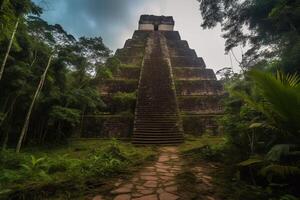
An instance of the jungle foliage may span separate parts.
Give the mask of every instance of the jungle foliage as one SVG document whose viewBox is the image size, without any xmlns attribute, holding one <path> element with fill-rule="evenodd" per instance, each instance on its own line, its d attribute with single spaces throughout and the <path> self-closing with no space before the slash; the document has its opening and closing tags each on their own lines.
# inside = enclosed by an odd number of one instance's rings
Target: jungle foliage
<svg viewBox="0 0 300 200">
<path fill-rule="evenodd" d="M 84 37 L 77 39 L 63 29 L 59 24 L 51 25 L 38 16 L 42 13 L 42 9 L 29 0 L 5 0 L 1 2 L 0 19 L 1 24 L 0 39 L 0 57 L 4 67 L 0 87 L 0 139 L 3 150 L 8 146 L 14 147 L 19 140 L 20 148 L 22 143 L 27 144 L 60 143 L 65 141 L 71 134 L 73 129 L 82 122 L 82 115 L 100 112 L 105 106 L 101 99 L 97 88 L 104 76 L 111 76 L 118 68 L 118 60 L 110 57 L 111 52 L 105 45 L 101 37 L 88 38 Z M 109 57 L 109 63 L 105 63 Z M 15 26 L 18 21 L 18 27 Z"/>
<path fill-rule="evenodd" d="M 4 151 L 0 152 L 0 199 L 57 199 L 84 198 L 86 191 L 90 192 L 94 189 L 99 191 L 99 186 L 105 183 L 107 178 L 112 178 L 115 176 L 126 176 L 136 166 L 144 162 L 153 158 L 155 154 L 150 148 L 146 148 L 138 149 L 130 144 L 117 141 L 113 139 L 111 140 L 72 141 L 68 145 L 64 145 L 59 148 L 52 149 L 34 148 L 26 148 L 24 152 L 17 154 L 12 151 Z M 56 192 L 48 192 L 53 189 Z"/>
<path fill-rule="evenodd" d="M 219 123 L 226 138 L 226 142 L 223 147 L 217 149 L 213 148 L 203 148 L 199 152 L 204 158 L 207 154 L 209 159 L 216 158 L 224 163 L 227 167 L 221 179 L 222 184 L 228 199 L 298 199 L 300 195 L 299 191 L 300 165 L 300 142 L 299 138 L 300 130 L 299 124 L 300 120 L 300 79 L 299 72 L 300 60 L 299 37 L 300 2 L 295 0 L 245 0 L 241 1 L 225 0 L 200 0 L 200 9 L 203 19 L 202 28 L 212 28 L 220 24 L 224 32 L 223 36 L 226 40 L 226 52 L 231 52 L 233 48 L 241 46 L 250 48 L 243 54 L 243 58 L 239 64 L 242 69 L 241 73 L 234 73 L 230 67 L 226 67 L 219 71 L 228 94 L 224 101 L 224 114 Z"/>
<path fill-rule="evenodd" d="M 300 13 L 300 2 L 297 0 L 244 0 L 240 1 L 232 0 L 198 0 L 200 3 L 200 9 L 203 19 L 202 28 L 212 28 L 220 24 L 224 32 L 223 36 L 226 40 L 226 51 L 230 52 L 234 47 L 243 46 L 251 47 L 243 54 L 243 59 L 240 63 L 241 67 L 245 68 L 253 66 L 258 63 L 264 63 L 271 59 L 276 66 L 281 68 L 290 73 L 296 72 L 300 72 L 300 39 L 299 35 L 300 27 L 299 23 Z"/>
</svg>

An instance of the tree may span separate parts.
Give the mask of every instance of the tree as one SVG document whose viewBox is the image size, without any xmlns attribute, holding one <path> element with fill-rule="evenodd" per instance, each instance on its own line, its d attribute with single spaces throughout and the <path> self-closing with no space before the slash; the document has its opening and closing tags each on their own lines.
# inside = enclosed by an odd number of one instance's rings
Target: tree
<svg viewBox="0 0 300 200">
<path fill-rule="evenodd" d="M 198 0 L 200 3 L 200 9 L 203 19 L 202 28 L 212 28 L 219 24 L 222 26 L 222 30 L 225 32 L 223 36 L 226 40 L 226 52 L 230 51 L 231 49 L 240 45 L 249 45 L 250 49 L 245 54 L 241 65 L 247 68 L 254 65 L 263 59 L 275 59 L 280 57 L 282 62 L 279 63 L 279 66 L 290 72 L 300 71 L 299 66 L 300 62 L 299 55 L 300 50 L 299 23 L 299 11 L 300 5 L 299 1 L 293 0 L 245 0 L 241 1 L 229 0 Z"/>
<path fill-rule="evenodd" d="M 19 24 L 25 14 L 32 13 L 38 15 L 42 13 L 41 8 L 37 7 L 31 0 L 11 0 L 7 2 L 7 4 L 11 4 L 11 6 L 13 9 L 14 16 L 8 16 L 14 19 L 15 23 L 15 24 L 10 37 L 8 46 L 1 65 L 0 70 L 0 81 L 1 81 L 5 67 L 13 42 L 16 33 L 19 26 Z M 2 1 L 1 6 L 1 11 L 4 7 L 6 2 L 4 1 Z"/>
<path fill-rule="evenodd" d="M 220 79 L 224 82 L 230 81 L 231 79 L 235 74 L 233 71 L 233 69 L 229 67 L 224 67 L 226 68 L 223 68 L 217 71 L 216 74 L 217 75 L 221 77 Z"/>
<path fill-rule="evenodd" d="M 26 116 L 24 124 L 19 138 L 18 141 L 16 149 L 16 152 L 19 153 L 21 148 L 22 143 L 28 129 L 29 122 L 31 115 L 33 107 L 35 104 L 36 100 L 38 97 L 43 87 L 47 73 L 51 64 L 52 59 L 53 57 L 53 53 L 49 58 L 48 63 L 43 74 L 42 73 L 41 79 L 34 95 L 31 103 L 27 113 Z"/>
<path fill-rule="evenodd" d="M 300 78 L 297 74 L 291 75 L 286 75 L 283 73 L 278 71 L 276 76 L 267 73 L 254 70 L 248 73 L 251 79 L 255 83 L 255 87 L 256 93 L 260 98 L 255 97 L 244 92 L 236 92 L 234 93 L 247 103 L 250 107 L 259 112 L 263 114 L 266 118 L 267 127 L 273 127 L 273 130 L 277 130 L 282 133 L 287 133 L 293 135 L 298 136 L 300 129 L 300 124 L 298 123 L 300 118 Z"/>
<path fill-rule="evenodd" d="M 41 77 L 40 81 L 33 97 L 29 108 L 27 112 L 24 124 L 20 135 L 16 149 L 16 152 L 19 153 L 22 143 L 27 132 L 30 119 L 33 108 L 38 97 L 42 89 L 50 66 L 51 66 L 53 58 L 56 52 L 58 52 L 66 46 L 64 45 L 70 44 L 76 40 L 72 35 L 67 34 L 60 25 L 53 25 L 55 26 L 50 25 L 44 21 L 37 17 L 29 17 L 29 21 L 30 33 L 34 38 L 47 43 L 52 48 L 52 52 L 51 52 L 45 69 Z M 55 34 L 58 37 L 54 37 Z"/>
<path fill-rule="evenodd" d="M 0 86 L 0 119 L 1 139 L 4 148 L 8 145 L 13 145 L 18 142 L 16 151 L 20 151 L 21 147 L 26 144 L 31 143 L 43 144 L 45 142 L 59 142 L 70 136 L 75 125 L 79 125 L 82 121 L 85 114 L 90 114 L 101 112 L 104 106 L 97 88 L 97 82 L 94 73 L 105 61 L 110 53 L 110 51 L 104 44 L 101 38 L 89 38 L 78 40 L 68 33 L 58 24 L 53 25 L 49 24 L 40 18 L 35 16 L 26 16 L 20 24 L 16 33 L 14 42 L 5 69 L 5 76 L 2 78 Z M 7 45 L 8 37 L 4 36 L 1 31 L 0 36 L 0 49 Z M 6 53 L 0 50 L 0 56 Z"/>
</svg>

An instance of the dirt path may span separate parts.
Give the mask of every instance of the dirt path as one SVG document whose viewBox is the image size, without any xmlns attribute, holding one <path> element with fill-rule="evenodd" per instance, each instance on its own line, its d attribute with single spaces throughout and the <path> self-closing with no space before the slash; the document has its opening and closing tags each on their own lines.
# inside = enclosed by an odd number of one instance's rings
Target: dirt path
<svg viewBox="0 0 300 200">
<path fill-rule="evenodd" d="M 184 164 L 182 160 L 176 147 L 162 147 L 159 151 L 159 155 L 158 160 L 149 166 L 145 167 L 135 174 L 132 179 L 128 180 L 118 180 L 114 185 L 114 189 L 110 193 L 109 197 L 107 196 L 95 196 L 92 200 L 184 200 L 191 199 L 191 196 L 184 191 L 182 191 L 182 187 L 179 183 L 176 178 L 179 174 L 183 173 Z M 192 171 L 196 180 L 197 185 L 194 186 L 206 187 L 202 191 L 201 199 L 208 200 L 218 200 L 211 195 L 212 191 L 211 177 L 205 174 L 203 170 L 205 168 L 199 166 L 190 170 Z M 193 200 L 195 196 L 194 194 Z"/>
</svg>

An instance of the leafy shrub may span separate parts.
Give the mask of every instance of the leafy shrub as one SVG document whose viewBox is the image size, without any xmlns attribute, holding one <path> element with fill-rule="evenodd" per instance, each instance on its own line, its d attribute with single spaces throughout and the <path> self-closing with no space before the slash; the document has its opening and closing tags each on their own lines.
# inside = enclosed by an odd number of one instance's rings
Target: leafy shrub
<svg viewBox="0 0 300 200">
<path fill-rule="evenodd" d="M 295 166 L 281 165 L 275 164 L 271 164 L 265 167 L 260 170 L 261 175 L 262 175 L 268 179 L 269 183 L 272 183 L 274 179 L 274 178 L 278 178 L 282 181 L 283 180 L 287 180 L 294 176 L 295 178 L 295 176 L 299 177 L 300 175 L 300 168 Z"/>
<path fill-rule="evenodd" d="M 129 166 L 134 166 L 143 162 L 147 159 L 153 158 L 154 155 L 152 150 L 137 148 L 130 144 L 121 142 L 114 140 L 104 141 L 100 142 L 98 141 L 90 144 L 89 142 L 79 142 L 74 146 L 69 154 L 65 154 L 61 156 L 52 154 L 43 154 L 43 156 L 32 156 L 26 153 L 17 154 L 13 152 L 1 152 L 0 162 L 0 199 L 6 195 L 14 194 L 16 188 L 21 189 L 18 191 L 37 189 L 46 184 L 55 187 L 60 184 L 60 182 L 72 184 L 76 187 L 82 183 L 84 185 L 85 181 L 95 178 L 106 176 L 110 176 L 124 172 L 128 172 Z M 79 147 L 82 151 L 78 152 Z M 26 193 L 32 191 L 23 191 Z M 19 193 L 16 195 L 23 195 Z M 30 185 L 30 187 L 24 187 Z"/>
<path fill-rule="evenodd" d="M 113 141 L 106 146 L 106 147 L 99 149 L 97 149 L 92 152 L 91 153 L 90 157 L 84 165 L 83 163 L 83 169 L 86 173 L 98 175 L 107 175 L 111 174 L 125 170 L 129 163 L 131 162 L 129 158 L 120 150 L 120 146 L 119 142 L 116 141 L 118 140 L 111 140 Z"/>
<path fill-rule="evenodd" d="M 196 148 L 189 150 L 184 153 L 185 155 L 193 157 L 195 159 L 203 159 L 211 161 L 219 161 L 223 160 L 223 157 L 224 155 L 222 151 L 223 146 L 211 145 L 206 145 L 199 148 Z"/>
<path fill-rule="evenodd" d="M 51 109 L 50 115 L 51 119 L 55 121 L 57 120 L 58 121 L 65 122 L 71 124 L 73 127 L 79 123 L 80 115 L 81 111 L 77 109 L 73 109 L 59 106 L 53 106 L 52 111 Z"/>
<path fill-rule="evenodd" d="M 113 96 L 112 101 L 112 106 L 114 110 L 113 112 L 129 111 L 133 111 L 136 101 L 136 94 L 135 92 L 131 93 L 126 93 L 118 92 Z"/>
<path fill-rule="evenodd" d="M 113 78 L 113 75 L 110 69 L 102 66 L 97 70 L 97 79 L 100 81 L 102 81 L 106 79 L 110 79 Z"/>
<path fill-rule="evenodd" d="M 0 168 L 4 169 L 4 168 L 13 170 L 15 169 L 19 169 L 22 162 L 23 163 L 24 163 L 26 158 L 24 155 L 20 154 L 16 154 L 15 152 L 11 151 L 0 151 Z"/>
<path fill-rule="evenodd" d="M 105 67 L 107 67 L 113 74 L 117 73 L 120 67 L 121 63 L 119 59 L 115 57 L 110 57 L 112 58 L 108 58 L 106 62 Z"/>
<path fill-rule="evenodd" d="M 24 170 L 24 175 L 29 177 L 34 180 L 36 179 L 49 180 L 50 178 L 47 173 L 47 170 L 48 166 L 46 162 L 46 157 L 44 157 L 36 158 L 35 156 L 31 155 L 31 159 L 25 163 L 23 164 L 21 164 L 21 166 Z"/>
<path fill-rule="evenodd" d="M 70 157 L 68 156 L 70 155 L 66 154 L 61 156 L 60 155 L 52 159 L 50 159 L 49 163 L 48 174 L 53 174 L 61 172 L 66 172 L 67 170 L 71 170 L 75 168 L 81 164 L 81 161 L 77 159 L 68 158 Z"/>
<path fill-rule="evenodd" d="M 298 200 L 298 198 L 294 196 L 287 194 L 285 195 L 281 197 L 280 196 L 280 200 Z"/>
</svg>

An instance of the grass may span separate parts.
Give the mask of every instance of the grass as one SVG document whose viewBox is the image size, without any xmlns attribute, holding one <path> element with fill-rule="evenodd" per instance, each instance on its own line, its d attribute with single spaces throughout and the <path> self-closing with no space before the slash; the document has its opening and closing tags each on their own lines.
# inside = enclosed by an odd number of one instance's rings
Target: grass
<svg viewBox="0 0 300 200">
<path fill-rule="evenodd" d="M 217 170 L 212 170 L 206 169 L 203 173 L 213 177 L 214 192 L 220 199 L 227 200 L 262 200 L 269 199 L 270 195 L 267 189 L 258 186 L 246 184 L 247 183 L 237 179 L 235 167 L 234 163 L 230 164 L 223 162 L 226 157 L 232 155 L 225 154 L 224 149 L 225 138 L 218 136 L 209 136 L 205 135 L 201 137 L 187 136 L 184 144 L 180 146 L 180 151 L 182 152 L 184 161 L 187 164 L 180 174 L 176 178 L 179 185 L 179 189 L 186 197 L 186 199 L 201 199 L 202 192 L 201 187 L 199 189 L 195 180 L 195 175 L 191 169 L 196 166 L 200 166 L 204 169 L 210 162 L 215 164 L 218 163 L 218 167 Z M 289 198 L 280 199 L 294 200 L 296 198 Z M 271 200 L 280 200 L 275 198 Z"/>
<path fill-rule="evenodd" d="M 109 179 L 120 176 L 127 176 L 138 166 L 155 157 L 155 150 L 150 148 L 137 148 L 128 143 L 122 142 L 115 140 L 78 140 L 72 141 L 67 145 L 53 148 L 35 148 L 25 149 L 22 153 L 17 154 L 12 151 L 0 152 L 0 199 L 50 199 L 55 196 L 59 199 L 64 198 L 76 198 L 84 194 L 92 188 L 98 188 L 100 183 L 102 188 L 106 188 L 102 185 Z"/>
<path fill-rule="evenodd" d="M 185 138 L 185 142 L 184 144 L 180 146 L 179 150 L 183 153 L 185 153 L 191 151 L 191 150 L 201 148 L 205 146 L 215 146 L 223 144 L 225 142 L 225 138 L 221 136 L 214 136 L 204 135 L 200 137 L 190 135 L 186 135 Z"/>
</svg>

